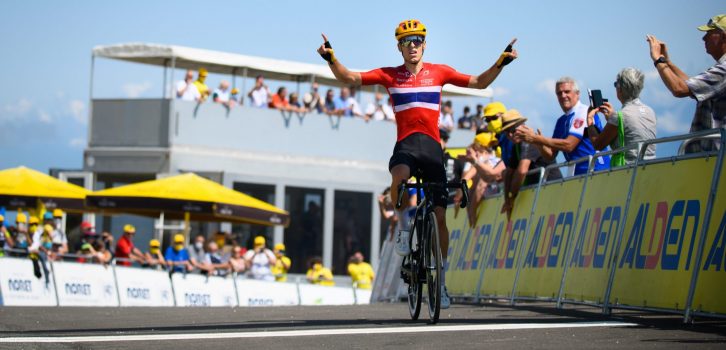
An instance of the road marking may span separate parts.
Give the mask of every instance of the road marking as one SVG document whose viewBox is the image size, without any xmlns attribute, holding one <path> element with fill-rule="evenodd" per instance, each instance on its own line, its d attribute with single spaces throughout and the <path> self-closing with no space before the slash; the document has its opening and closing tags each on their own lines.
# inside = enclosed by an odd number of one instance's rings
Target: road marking
<svg viewBox="0 0 726 350">
<path fill-rule="evenodd" d="M 16 337 L 0 338 L 0 343 L 72 343 L 105 342 L 150 341 L 173 340 L 231 339 L 240 338 L 295 337 L 307 336 L 336 335 L 343 335 L 407 333 L 448 332 L 499 330 L 545 329 L 568 328 L 601 327 L 623 327 L 636 326 L 636 323 L 610 322 L 586 322 L 584 323 L 535 323 L 513 324 L 501 324 L 434 326 L 427 325 L 403 327 L 327 329 L 276 331 L 233 332 L 213 333 L 175 334 L 116 335 L 37 337 Z"/>
</svg>

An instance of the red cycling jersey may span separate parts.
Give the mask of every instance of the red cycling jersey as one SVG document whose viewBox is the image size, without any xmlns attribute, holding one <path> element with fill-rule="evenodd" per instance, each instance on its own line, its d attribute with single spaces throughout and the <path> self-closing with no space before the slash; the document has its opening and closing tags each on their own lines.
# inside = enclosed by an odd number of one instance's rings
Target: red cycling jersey
<svg viewBox="0 0 726 350">
<path fill-rule="evenodd" d="M 470 80 L 470 75 L 463 74 L 446 65 L 423 63 L 423 67 L 417 75 L 412 74 L 403 65 L 396 67 L 384 67 L 361 73 L 362 85 L 382 84 L 392 98 L 397 127 L 397 142 L 414 133 L 424 133 L 439 142 L 439 132 L 438 123 L 440 111 L 442 86 L 447 83 L 462 87 L 467 87 Z"/>
</svg>

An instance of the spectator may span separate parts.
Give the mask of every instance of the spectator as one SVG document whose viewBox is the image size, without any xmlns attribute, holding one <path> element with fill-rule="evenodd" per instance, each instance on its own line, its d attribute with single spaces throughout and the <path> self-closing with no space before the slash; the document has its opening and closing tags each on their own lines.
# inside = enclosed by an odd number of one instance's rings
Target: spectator
<svg viewBox="0 0 726 350">
<path fill-rule="evenodd" d="M 322 259 L 319 257 L 315 257 L 310 260 L 309 268 L 306 274 L 307 279 L 310 283 L 325 286 L 334 286 L 335 284 L 331 270 L 329 268 L 323 267 L 322 263 Z"/>
<path fill-rule="evenodd" d="M 323 104 L 323 112 L 329 115 L 340 115 L 336 113 L 335 100 L 334 93 L 332 89 L 327 89 L 325 100 Z"/>
<path fill-rule="evenodd" d="M 463 110 L 463 114 L 458 120 L 457 124 L 459 129 L 471 130 L 475 130 L 477 128 L 476 127 L 473 121 L 474 117 L 470 115 L 470 108 L 469 106 L 465 106 Z"/>
<path fill-rule="evenodd" d="M 208 98 L 210 94 L 210 89 L 205 83 L 208 73 L 205 68 L 200 68 L 198 72 L 198 76 L 197 80 L 193 84 L 197 89 L 200 95 L 199 102 L 205 102 Z"/>
<path fill-rule="evenodd" d="M 204 257 L 204 263 L 209 269 L 209 275 L 226 276 L 230 271 L 230 267 L 229 260 L 228 256 L 223 255 L 219 249 L 217 243 L 212 241 L 208 243 L 207 248 L 208 250 Z"/>
<path fill-rule="evenodd" d="M 247 267 L 246 262 L 243 256 L 243 252 L 242 247 L 234 246 L 232 251 L 232 255 L 230 258 L 229 263 L 231 268 L 234 273 L 240 274 L 246 271 Z"/>
<path fill-rule="evenodd" d="M 190 262 L 194 268 L 194 272 L 205 274 L 209 273 L 212 269 L 204 262 L 206 253 L 205 248 L 206 238 L 202 235 L 197 235 L 195 238 L 194 244 L 188 247 L 189 257 Z"/>
<path fill-rule="evenodd" d="M 347 116 L 355 116 L 362 117 L 362 112 L 361 114 L 359 108 L 357 105 L 357 101 L 352 97 L 350 92 L 350 88 L 346 87 L 342 87 L 339 98 L 334 100 L 335 106 L 335 110 L 334 114 L 338 115 Z"/>
<path fill-rule="evenodd" d="M 217 231 L 215 234 L 214 238 L 214 242 L 215 242 L 222 252 L 221 254 L 226 255 L 231 255 L 233 250 L 233 247 L 229 244 L 229 240 L 228 238 L 229 234 L 223 231 Z"/>
<path fill-rule="evenodd" d="M 588 106 L 579 102 L 580 92 L 575 81 L 569 77 L 563 77 L 556 82 L 556 93 L 559 104 L 564 114 L 558 118 L 553 134 L 551 138 L 545 137 L 525 126 L 516 130 L 517 137 L 526 142 L 537 145 L 544 158 L 548 160 L 554 160 L 559 150 L 563 152 L 566 160 L 569 161 L 595 154 L 595 150 L 589 138 L 584 137 L 584 133 L 587 122 Z M 596 171 L 608 169 L 610 162 L 610 155 L 596 158 L 594 169 Z M 587 161 L 578 163 L 575 167 L 575 175 L 586 174 L 589 165 Z M 597 128 L 603 129 L 599 118 L 593 121 Z"/>
<path fill-rule="evenodd" d="M 133 240 L 136 230 L 134 226 L 130 224 L 126 224 L 123 228 L 123 233 L 116 244 L 115 255 L 116 258 L 122 260 L 117 260 L 117 265 L 126 266 L 131 266 L 133 262 L 139 263 L 140 264 L 144 262 L 144 257 L 141 251 L 134 246 Z"/>
<path fill-rule="evenodd" d="M 112 254 L 106 248 L 104 243 L 100 241 L 96 241 L 91 245 L 93 246 L 92 253 L 92 261 L 95 263 L 106 265 L 112 260 Z"/>
<path fill-rule="evenodd" d="M 473 116 L 472 117 L 472 121 L 473 125 L 472 126 L 475 131 L 482 131 L 485 126 L 484 119 L 484 108 L 481 104 L 477 104 L 476 107 L 476 111 L 475 111 Z"/>
<path fill-rule="evenodd" d="M 319 90 L 319 86 L 317 82 L 313 82 L 311 85 L 311 91 L 303 96 L 303 101 L 306 108 L 311 111 L 317 111 L 319 114 L 324 112 L 324 103 L 318 91 Z"/>
<path fill-rule="evenodd" d="M 149 243 L 149 251 L 144 254 L 145 261 L 145 265 L 152 268 L 159 269 L 163 269 L 166 264 L 165 260 L 161 252 L 161 246 L 160 241 L 156 239 L 152 239 Z"/>
<path fill-rule="evenodd" d="M 359 250 L 353 254 L 349 260 L 348 271 L 354 285 L 361 289 L 371 289 L 375 274 L 371 265 L 364 261 L 364 256 Z"/>
<path fill-rule="evenodd" d="M 99 236 L 95 231 L 91 230 L 83 229 L 82 227 L 81 231 L 81 235 L 80 240 L 75 250 L 79 255 L 80 253 L 83 245 L 87 243 L 92 245 L 96 240 L 100 241 Z M 83 222 L 86 223 L 88 222 Z"/>
<path fill-rule="evenodd" d="M 289 94 L 289 102 L 290 110 L 294 112 L 302 113 L 306 113 L 308 111 L 304 105 L 299 101 L 298 94 L 294 92 Z"/>
<path fill-rule="evenodd" d="M 441 107 L 441 111 L 439 119 L 439 129 L 445 130 L 449 132 L 453 131 L 455 125 L 453 115 L 452 102 L 449 100 L 443 103 Z"/>
<path fill-rule="evenodd" d="M 375 100 L 367 105 L 365 113 L 365 120 L 368 121 L 372 119 L 378 121 L 382 120 L 391 121 L 395 120 L 393 110 L 390 103 L 383 103 L 383 94 L 378 92 L 375 95 Z"/>
<path fill-rule="evenodd" d="M 516 110 L 510 110 L 503 115 L 503 122 L 505 125 L 502 129 L 502 133 L 508 138 L 513 145 L 513 152 L 509 152 L 503 156 L 506 167 L 504 175 L 504 196 L 505 200 L 501 212 L 506 214 L 509 219 L 514 206 L 515 200 L 519 192 L 520 186 L 534 185 L 539 183 L 539 174 L 533 174 L 526 176 L 528 171 L 554 164 L 554 160 L 548 160 L 542 156 L 538 148 L 525 142 L 514 134 L 515 129 L 525 127 L 526 118 L 522 117 Z M 559 168 L 555 168 L 548 171 L 545 175 L 545 181 L 549 181 L 563 178 Z"/>
<path fill-rule="evenodd" d="M 274 246 L 274 252 L 276 260 L 275 264 L 272 268 L 272 273 L 275 277 L 275 281 L 280 282 L 287 282 L 287 274 L 291 266 L 291 259 L 285 255 L 285 246 L 283 243 L 279 243 Z"/>
<path fill-rule="evenodd" d="M 440 129 L 439 132 L 441 148 L 442 148 L 444 155 L 444 165 L 446 173 L 446 180 L 449 182 L 457 182 L 461 181 L 463 173 L 463 169 L 465 162 L 450 155 L 446 147 L 449 139 L 449 134 L 447 131 Z M 463 195 L 460 188 L 453 191 L 449 191 L 449 199 L 448 204 L 459 203 Z M 456 206 L 454 210 L 458 212 L 458 206 Z"/>
<path fill-rule="evenodd" d="M 381 213 L 381 219 L 390 221 L 387 229 L 388 235 L 388 241 L 392 240 L 395 232 L 398 218 L 395 214 L 395 209 L 393 201 L 390 196 L 390 187 L 386 187 L 382 193 L 382 194 L 378 196 L 379 209 Z"/>
<path fill-rule="evenodd" d="M 170 273 L 179 272 L 191 272 L 194 268 L 190 261 L 189 253 L 187 249 L 184 248 L 184 243 L 185 239 L 183 234 L 175 234 L 173 241 L 173 245 L 169 246 L 164 254 L 164 258 L 168 267 L 170 268 Z"/>
<path fill-rule="evenodd" d="M 476 223 L 478 219 L 478 206 L 485 197 L 494 195 L 499 192 L 498 184 L 501 179 L 505 167 L 500 158 L 496 156 L 493 147 L 496 147 L 498 143 L 496 136 L 493 132 L 483 132 L 476 135 L 475 139 L 472 145 L 468 147 L 465 155 L 460 156 L 461 159 L 467 162 L 464 167 L 464 175 L 461 177 L 466 180 L 471 179 L 473 183 L 469 189 L 469 203 L 467 210 L 470 225 L 473 227 Z"/>
<path fill-rule="evenodd" d="M 106 250 L 107 250 L 113 255 L 115 255 L 114 237 L 111 233 L 104 231 L 101 235 L 101 239 L 104 244 Z"/>
<path fill-rule="evenodd" d="M 29 231 L 28 224 L 28 220 L 26 215 L 22 212 L 18 212 L 16 216 L 16 233 L 14 237 L 13 236 L 15 243 L 14 248 L 28 251 L 27 250 L 29 246 L 32 241 L 31 236 L 28 232 L 34 232 L 34 231 L 37 226 L 37 217 L 30 217 L 35 219 L 35 224 L 30 226 L 30 230 L 34 230 L 33 231 Z"/>
<path fill-rule="evenodd" d="M 44 255 L 50 260 L 56 260 L 57 256 L 57 252 L 53 248 L 54 235 L 58 232 L 55 229 L 51 224 L 44 224 L 41 228 L 34 233 L 32 242 L 29 248 L 29 253 L 40 254 Z"/>
<path fill-rule="evenodd" d="M 93 255 L 95 252 L 91 244 L 89 243 L 83 243 L 77 253 L 80 256 L 76 258 L 76 262 L 81 263 L 85 263 L 92 259 Z"/>
<path fill-rule="evenodd" d="M 53 252 L 57 254 L 64 254 L 68 253 L 68 244 L 67 237 L 60 227 L 59 222 L 56 218 L 52 212 L 48 211 L 43 214 L 43 221 L 44 225 L 48 224 L 52 226 L 54 231 L 51 234 L 53 247 L 52 248 Z M 62 212 L 60 212 L 60 213 L 62 217 Z"/>
<path fill-rule="evenodd" d="M 14 247 L 14 243 L 13 238 L 10 233 L 6 228 L 4 224 L 5 224 L 5 220 L 3 215 L 0 215 L 0 256 L 4 256 L 4 250 Z"/>
<path fill-rule="evenodd" d="M 244 256 L 247 266 L 249 266 L 250 277 L 254 279 L 270 281 L 274 281 L 274 277 L 272 273 L 271 268 L 275 265 L 276 261 L 274 253 L 265 247 L 266 239 L 262 236 L 258 236 L 254 238 L 254 244 L 253 249 L 246 252 Z"/>
<path fill-rule="evenodd" d="M 618 149 L 630 145 L 656 138 L 656 117 L 654 112 L 651 108 L 640 101 L 639 95 L 644 85 L 644 74 L 635 68 L 625 68 L 619 72 L 614 83 L 617 98 L 623 105 L 622 110 L 617 113 L 609 102 L 605 102 L 603 107 L 592 109 L 588 114 L 588 136 L 596 150 L 601 150 L 609 145 L 613 149 Z M 631 149 L 623 153 L 614 154 L 611 158 L 611 167 L 634 163 L 638 156 L 637 149 Z M 602 132 L 593 126 L 598 111 L 602 112 L 607 118 L 607 123 Z M 644 159 L 655 159 L 656 144 L 649 144 L 646 149 Z"/>
<path fill-rule="evenodd" d="M 238 96 L 239 94 L 239 89 L 235 87 L 234 89 L 233 87 L 230 93 L 230 102 L 232 102 L 236 104 L 239 103 L 241 106 L 243 103 L 243 99 L 242 99 Z"/>
<path fill-rule="evenodd" d="M 194 85 L 193 78 L 193 70 L 187 70 L 184 80 L 177 82 L 176 87 L 176 95 L 177 99 L 188 101 L 200 101 L 201 97 L 198 88 Z"/>
<path fill-rule="evenodd" d="M 717 63 L 701 74 L 690 78 L 670 60 L 665 43 L 660 41 L 654 35 L 646 35 L 650 46 L 650 55 L 662 80 L 670 92 L 676 97 L 693 97 L 697 102 L 696 108 L 689 132 L 720 128 L 726 125 L 726 14 L 721 14 L 711 18 L 706 25 L 700 26 L 696 29 L 705 32 L 702 38 L 705 44 L 705 50 Z M 685 152 L 690 153 L 715 150 L 719 148 L 719 141 L 703 140 L 698 142 L 691 142 Z"/>
<path fill-rule="evenodd" d="M 269 108 L 277 109 L 280 110 L 287 111 L 291 110 L 289 102 L 287 98 L 287 89 L 284 87 L 280 87 L 277 92 L 277 94 L 273 95 L 269 104 Z"/>
<path fill-rule="evenodd" d="M 229 81 L 222 80 L 218 88 L 214 90 L 212 96 L 213 102 L 221 104 L 228 108 L 233 108 L 236 102 L 231 96 L 229 89 Z"/>
<path fill-rule="evenodd" d="M 252 107 L 263 108 L 267 108 L 270 101 L 270 97 L 271 93 L 267 85 L 265 85 L 263 75 L 258 75 L 255 82 L 255 86 L 249 91 L 248 96 L 250 98 Z"/>
</svg>

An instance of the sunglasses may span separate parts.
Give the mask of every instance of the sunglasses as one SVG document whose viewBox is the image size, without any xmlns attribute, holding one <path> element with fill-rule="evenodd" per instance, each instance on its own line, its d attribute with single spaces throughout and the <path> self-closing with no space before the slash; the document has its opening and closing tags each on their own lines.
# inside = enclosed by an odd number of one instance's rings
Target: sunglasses
<svg viewBox="0 0 726 350">
<path fill-rule="evenodd" d="M 613 84 L 614 87 L 617 88 L 618 88 L 618 83 L 616 80 Z"/>
<path fill-rule="evenodd" d="M 484 116 L 484 118 L 487 122 L 498 119 L 500 117 L 495 115 L 493 116 Z"/>
<path fill-rule="evenodd" d="M 405 47 L 409 47 L 413 43 L 414 47 L 418 47 L 422 45 L 424 41 L 424 38 L 419 36 L 412 36 L 403 39 L 399 41 L 399 44 Z"/>
</svg>

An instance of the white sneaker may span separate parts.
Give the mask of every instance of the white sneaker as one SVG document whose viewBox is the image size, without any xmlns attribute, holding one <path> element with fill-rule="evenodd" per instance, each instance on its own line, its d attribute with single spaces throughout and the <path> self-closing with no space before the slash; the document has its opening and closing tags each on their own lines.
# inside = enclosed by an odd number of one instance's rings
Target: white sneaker
<svg viewBox="0 0 726 350">
<path fill-rule="evenodd" d="M 401 256 L 405 256 L 410 255 L 411 251 L 409 243 L 410 239 L 410 232 L 407 230 L 399 230 L 396 236 L 395 243 L 395 249 L 397 254 Z"/>
<path fill-rule="evenodd" d="M 440 307 L 442 308 L 440 309 L 448 309 L 450 306 L 450 299 L 447 290 L 445 286 L 442 286 Z"/>
</svg>

